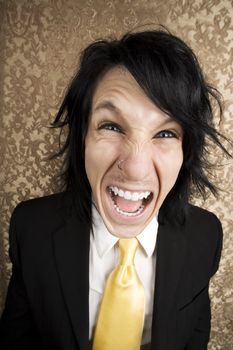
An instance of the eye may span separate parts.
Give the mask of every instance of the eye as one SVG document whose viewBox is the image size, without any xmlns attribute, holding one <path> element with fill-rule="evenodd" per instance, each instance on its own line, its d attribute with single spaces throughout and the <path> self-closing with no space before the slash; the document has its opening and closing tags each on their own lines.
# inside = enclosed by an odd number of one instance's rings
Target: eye
<svg viewBox="0 0 233 350">
<path fill-rule="evenodd" d="M 111 131 L 121 133 L 123 132 L 121 127 L 117 124 L 115 123 L 111 123 L 107 122 L 109 123 L 103 123 L 100 125 L 99 125 L 98 129 L 101 130 L 102 130 L 102 129 Z"/>
<path fill-rule="evenodd" d="M 173 131 L 169 130 L 163 130 L 161 131 L 154 136 L 154 138 L 178 138 L 177 134 Z"/>
</svg>

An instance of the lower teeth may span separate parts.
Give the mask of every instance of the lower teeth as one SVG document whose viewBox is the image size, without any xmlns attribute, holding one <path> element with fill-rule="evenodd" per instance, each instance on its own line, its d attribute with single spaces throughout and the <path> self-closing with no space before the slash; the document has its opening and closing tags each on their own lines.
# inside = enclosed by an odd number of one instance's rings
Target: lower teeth
<svg viewBox="0 0 233 350">
<path fill-rule="evenodd" d="M 146 207 L 143 205 L 142 204 L 136 212 L 129 213 L 131 212 L 126 212 L 122 210 L 115 204 L 114 203 L 114 207 L 118 213 L 122 214 L 126 216 L 131 217 L 139 215 L 143 210 Z"/>
<path fill-rule="evenodd" d="M 145 205 L 140 205 L 140 206 L 136 212 L 127 212 L 120 209 L 116 204 L 113 198 L 112 199 L 114 207 L 118 213 L 119 213 L 128 217 L 131 217 L 139 215 L 144 209 L 145 207 Z M 113 193 L 111 189 L 109 190 L 111 197 L 113 194 Z"/>
</svg>

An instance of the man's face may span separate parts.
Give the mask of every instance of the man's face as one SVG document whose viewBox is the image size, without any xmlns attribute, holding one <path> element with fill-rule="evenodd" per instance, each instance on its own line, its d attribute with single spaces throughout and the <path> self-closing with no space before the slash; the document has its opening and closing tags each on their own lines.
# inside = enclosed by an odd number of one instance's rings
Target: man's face
<svg viewBox="0 0 233 350">
<path fill-rule="evenodd" d="M 183 131 L 180 125 L 157 107 L 152 102 L 146 95 L 129 72 L 125 68 L 117 67 L 107 72 L 99 83 L 94 94 L 89 126 L 85 142 L 85 163 L 86 171 L 92 190 L 93 200 L 108 230 L 114 235 L 120 237 L 132 237 L 138 235 L 158 212 L 165 198 L 174 185 L 178 176 L 183 161 L 182 142 Z"/>
</svg>

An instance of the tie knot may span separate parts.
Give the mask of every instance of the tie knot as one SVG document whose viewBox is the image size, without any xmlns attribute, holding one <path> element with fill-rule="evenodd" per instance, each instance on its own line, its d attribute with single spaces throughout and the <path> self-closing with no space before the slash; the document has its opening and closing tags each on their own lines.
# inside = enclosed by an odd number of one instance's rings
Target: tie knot
<svg viewBox="0 0 233 350">
<path fill-rule="evenodd" d="M 122 265 L 128 266 L 129 265 L 133 265 L 134 263 L 134 259 L 136 251 L 138 247 L 138 240 L 135 238 L 121 238 L 123 239 L 119 239 L 118 244 L 120 252 L 120 259 L 119 264 Z"/>
</svg>

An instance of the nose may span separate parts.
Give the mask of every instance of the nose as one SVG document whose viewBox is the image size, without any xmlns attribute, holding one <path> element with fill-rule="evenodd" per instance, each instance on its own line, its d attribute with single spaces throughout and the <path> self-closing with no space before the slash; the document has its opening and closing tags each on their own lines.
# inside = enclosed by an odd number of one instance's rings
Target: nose
<svg viewBox="0 0 233 350">
<path fill-rule="evenodd" d="M 145 180 L 151 176 L 152 172 L 154 172 L 154 165 L 152 152 L 150 148 L 146 145 L 139 147 L 133 145 L 127 151 L 123 152 L 121 156 L 120 161 L 118 161 L 118 167 L 123 174 L 126 179 L 130 181 L 141 181 Z"/>
</svg>

